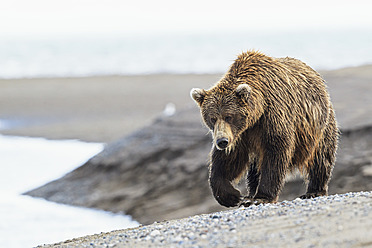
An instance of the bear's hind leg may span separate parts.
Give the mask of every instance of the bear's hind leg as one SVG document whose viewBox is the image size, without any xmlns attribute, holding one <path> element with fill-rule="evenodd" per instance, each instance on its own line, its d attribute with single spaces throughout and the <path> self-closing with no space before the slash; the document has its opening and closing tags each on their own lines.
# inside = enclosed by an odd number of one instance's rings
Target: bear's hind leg
<svg viewBox="0 0 372 248">
<path fill-rule="evenodd" d="M 307 168 L 308 174 L 308 181 L 306 194 L 303 195 L 299 198 L 303 199 L 307 199 L 327 195 L 328 193 L 328 182 L 330 178 L 331 172 L 332 167 L 331 167 L 329 162 L 323 157 L 322 153 L 319 149 L 316 153 L 313 163 L 309 165 L 308 170 Z"/>
<path fill-rule="evenodd" d="M 308 164 L 307 171 L 308 175 L 306 176 L 308 181 L 306 194 L 299 197 L 303 199 L 315 198 L 313 197 L 323 196 L 328 194 L 328 185 L 334 165 L 335 161 L 335 156 L 337 145 L 337 130 L 335 125 L 329 125 L 326 130 L 323 141 L 320 143 L 318 148 L 315 152 L 313 161 Z"/>
</svg>

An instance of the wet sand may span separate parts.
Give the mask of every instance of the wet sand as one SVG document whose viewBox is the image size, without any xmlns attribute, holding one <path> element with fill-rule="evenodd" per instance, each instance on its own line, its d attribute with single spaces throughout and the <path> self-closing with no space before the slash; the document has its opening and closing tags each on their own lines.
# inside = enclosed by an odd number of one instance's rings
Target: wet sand
<svg viewBox="0 0 372 248">
<path fill-rule="evenodd" d="M 109 142 L 116 140 L 149 123 L 162 113 L 167 103 L 174 103 L 177 109 L 182 109 L 189 105 L 194 104 L 189 96 L 190 89 L 194 87 L 208 88 L 222 77 L 222 73 L 209 75 L 170 75 L 113 76 L 97 77 L 75 78 L 14 79 L 10 80 L 0 80 L 0 120 L 6 120 L 15 125 L 7 129 L 0 130 L 0 134 L 27 136 L 45 137 L 51 139 L 79 139 L 84 141 Z M 372 65 L 321 72 L 327 82 L 338 121 L 342 129 L 352 129 L 372 125 Z"/>
</svg>

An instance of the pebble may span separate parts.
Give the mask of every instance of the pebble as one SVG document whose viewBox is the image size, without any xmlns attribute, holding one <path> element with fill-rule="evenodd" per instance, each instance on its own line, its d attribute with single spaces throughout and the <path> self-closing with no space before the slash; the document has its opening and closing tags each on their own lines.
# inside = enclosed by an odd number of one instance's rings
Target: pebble
<svg viewBox="0 0 372 248">
<path fill-rule="evenodd" d="M 154 237 L 160 235 L 161 234 L 159 230 L 155 230 L 151 232 L 150 235 L 150 236 Z"/>
</svg>

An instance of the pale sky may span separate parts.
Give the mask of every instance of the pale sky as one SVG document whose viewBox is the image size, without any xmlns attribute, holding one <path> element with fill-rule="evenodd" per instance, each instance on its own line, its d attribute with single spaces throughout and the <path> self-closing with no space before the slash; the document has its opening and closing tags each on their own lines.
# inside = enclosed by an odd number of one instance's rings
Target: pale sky
<svg viewBox="0 0 372 248">
<path fill-rule="evenodd" d="M 368 0 L 315 0 L 309 1 L 287 0 L 273 0 L 251 1 L 243 0 L 217 1 L 189 0 L 185 1 L 163 0 L 107 0 L 103 1 L 93 0 L 6 0 L 0 0 L 0 36 L 8 35 L 69 34 L 117 33 L 122 34 L 158 32 L 191 32 L 251 30 L 286 29 L 310 28 L 314 29 L 321 28 L 327 29 L 332 28 L 372 28 L 372 1 Z"/>
</svg>

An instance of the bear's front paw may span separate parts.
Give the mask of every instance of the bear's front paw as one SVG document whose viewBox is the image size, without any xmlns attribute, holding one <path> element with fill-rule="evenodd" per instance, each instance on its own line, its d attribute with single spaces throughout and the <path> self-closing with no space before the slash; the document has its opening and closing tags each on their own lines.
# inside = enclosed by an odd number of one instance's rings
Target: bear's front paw
<svg viewBox="0 0 372 248">
<path fill-rule="evenodd" d="M 232 187 L 227 189 L 219 191 L 218 193 L 214 194 L 214 196 L 218 203 L 223 206 L 228 207 L 234 207 L 238 205 L 241 201 L 241 196 L 240 191 L 236 190 L 236 189 Z"/>
</svg>

